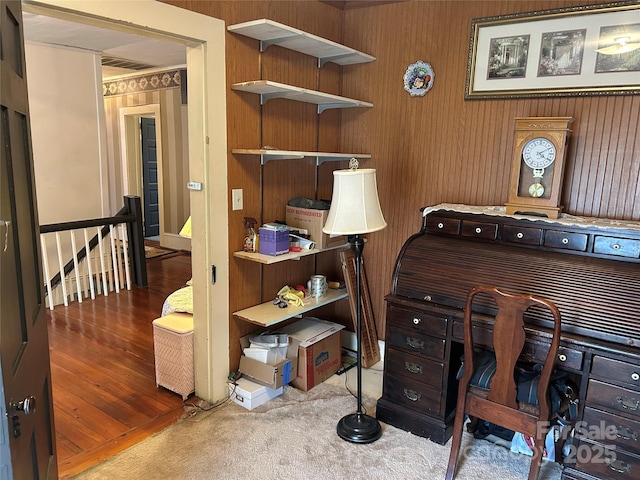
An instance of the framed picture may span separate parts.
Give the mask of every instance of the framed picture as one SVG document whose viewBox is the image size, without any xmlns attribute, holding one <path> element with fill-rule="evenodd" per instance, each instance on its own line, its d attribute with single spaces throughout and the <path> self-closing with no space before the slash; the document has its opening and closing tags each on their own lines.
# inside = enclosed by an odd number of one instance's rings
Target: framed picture
<svg viewBox="0 0 640 480">
<path fill-rule="evenodd" d="M 627 95 L 640 94 L 640 4 L 636 0 L 484 18 L 472 20 L 465 94 L 465 99 L 508 98 L 544 96 Z"/>
</svg>

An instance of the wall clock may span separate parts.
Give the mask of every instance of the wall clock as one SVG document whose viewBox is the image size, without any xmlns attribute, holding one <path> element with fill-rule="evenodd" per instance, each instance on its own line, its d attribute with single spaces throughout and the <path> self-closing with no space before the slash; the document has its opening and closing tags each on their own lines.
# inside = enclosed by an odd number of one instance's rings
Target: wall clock
<svg viewBox="0 0 640 480">
<path fill-rule="evenodd" d="M 529 214 L 554 218 L 558 218 L 562 209 L 560 204 L 568 138 L 570 131 L 570 126 L 573 121 L 573 117 L 517 117 L 515 121 L 515 141 L 508 202 L 506 206 L 506 214 Z"/>
</svg>

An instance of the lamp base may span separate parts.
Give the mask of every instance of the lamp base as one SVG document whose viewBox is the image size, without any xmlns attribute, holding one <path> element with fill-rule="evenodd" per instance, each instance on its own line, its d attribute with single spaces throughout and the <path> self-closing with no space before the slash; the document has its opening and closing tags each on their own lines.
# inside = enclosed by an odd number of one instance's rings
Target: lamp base
<svg viewBox="0 0 640 480">
<path fill-rule="evenodd" d="M 355 413 L 344 416 L 338 423 L 337 428 L 337 434 L 343 439 L 350 442 L 364 444 L 373 442 L 379 439 L 382 434 L 381 424 L 376 419 L 362 413 Z"/>
</svg>

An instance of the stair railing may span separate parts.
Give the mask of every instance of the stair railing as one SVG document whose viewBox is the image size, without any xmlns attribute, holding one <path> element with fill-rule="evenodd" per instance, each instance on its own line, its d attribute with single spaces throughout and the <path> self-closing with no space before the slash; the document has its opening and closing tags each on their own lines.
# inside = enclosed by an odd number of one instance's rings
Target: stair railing
<svg viewBox="0 0 640 480">
<path fill-rule="evenodd" d="M 94 299 L 97 294 L 107 295 L 114 291 L 118 293 L 121 287 L 130 290 L 132 276 L 135 285 L 142 287 L 147 286 L 147 277 L 143 231 L 142 211 L 140 197 L 134 196 L 124 196 L 124 207 L 113 217 L 59 223 L 40 226 L 43 270 L 49 307 L 52 311 L 58 299 L 67 307 L 70 300 L 74 299 L 81 303 L 84 297 Z M 83 247 L 78 250 L 77 243 L 77 234 L 81 234 Z M 56 258 L 52 263 L 48 260 L 52 251 Z M 49 272 L 56 268 L 57 272 L 52 278 Z M 50 244 L 55 240 L 55 250 Z M 68 232 L 68 237 L 64 236 L 63 232 Z M 63 259 L 69 259 L 65 264 Z"/>
</svg>

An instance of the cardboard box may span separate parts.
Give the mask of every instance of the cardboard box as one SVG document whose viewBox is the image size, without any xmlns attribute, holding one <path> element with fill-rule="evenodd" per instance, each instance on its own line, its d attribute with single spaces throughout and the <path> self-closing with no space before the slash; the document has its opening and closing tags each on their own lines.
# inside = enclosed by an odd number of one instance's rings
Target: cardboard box
<svg viewBox="0 0 640 480">
<path fill-rule="evenodd" d="M 299 341 L 297 373 L 292 385 L 304 391 L 308 391 L 334 374 L 340 369 L 342 357 L 341 331 L 345 326 L 313 317 L 304 317 L 300 320 L 279 330 L 283 333 L 289 333 L 290 342 L 294 340 Z"/>
<path fill-rule="evenodd" d="M 289 252 L 289 229 L 278 230 L 274 230 L 263 228 L 259 228 L 259 253 L 275 256 L 285 254 Z"/>
<path fill-rule="evenodd" d="M 257 383 L 245 378 L 241 378 L 236 381 L 229 384 L 229 394 L 234 402 L 249 410 L 251 410 L 282 394 L 284 390 L 284 387 L 273 389 Z"/>
<path fill-rule="evenodd" d="M 327 219 L 328 210 L 307 209 L 298 207 L 286 206 L 286 224 L 294 229 L 297 228 L 306 229 L 311 239 L 316 244 L 316 248 L 321 249 L 344 244 L 346 240 L 344 236 L 339 236 L 331 237 L 321 231 Z"/>
<path fill-rule="evenodd" d="M 272 389 L 277 389 L 289 383 L 296 378 L 298 364 L 297 359 L 299 343 L 297 340 L 289 338 L 289 343 L 286 359 L 273 365 L 266 364 L 252 358 L 242 355 L 240 359 L 239 372 L 256 382 Z M 251 334 L 241 338 L 240 342 L 243 350 L 250 346 L 249 338 L 256 334 Z"/>
</svg>

